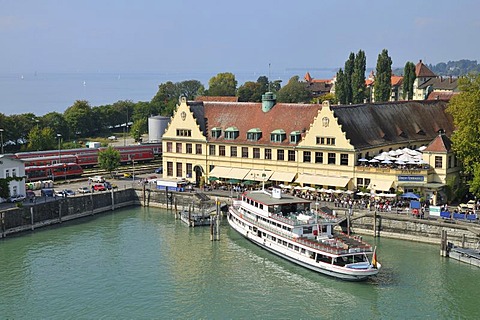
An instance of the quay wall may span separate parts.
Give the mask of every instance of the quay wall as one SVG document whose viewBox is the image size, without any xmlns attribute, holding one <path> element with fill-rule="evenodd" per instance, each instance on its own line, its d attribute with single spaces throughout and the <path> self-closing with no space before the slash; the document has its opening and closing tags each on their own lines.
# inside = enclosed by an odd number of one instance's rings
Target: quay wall
<svg viewBox="0 0 480 320">
<path fill-rule="evenodd" d="M 440 219 L 436 220 L 420 219 L 403 215 L 383 213 L 379 214 L 375 214 L 371 212 L 366 212 L 352 218 L 350 222 L 352 233 L 407 240 L 441 245 L 441 234 L 444 229 L 447 233 L 447 240 L 458 246 L 469 248 L 476 248 L 480 240 L 480 226 L 478 222 L 458 222 Z"/>
<path fill-rule="evenodd" d="M 118 208 L 137 205 L 162 208 L 181 211 L 190 207 L 194 210 L 212 205 L 217 201 L 223 204 L 231 205 L 233 201 L 230 197 L 223 195 L 182 192 L 175 192 L 138 187 L 128 189 L 116 190 L 112 192 L 101 192 L 64 198 L 53 201 L 42 202 L 42 197 L 33 205 L 29 204 L 19 208 L 13 208 L 0 212 L 0 238 L 16 233 L 34 230 L 38 228 L 114 210 Z M 440 244 L 442 231 L 447 230 L 448 240 L 456 245 L 474 248 L 478 245 L 480 238 L 480 225 L 476 223 L 455 223 L 439 220 L 418 219 L 399 214 L 376 213 L 367 210 L 356 212 L 350 220 L 351 231 L 355 234 L 374 235 L 374 228 L 376 228 L 376 236 L 436 244 Z M 346 226 L 345 220 L 343 224 L 344 230 Z"/>
</svg>

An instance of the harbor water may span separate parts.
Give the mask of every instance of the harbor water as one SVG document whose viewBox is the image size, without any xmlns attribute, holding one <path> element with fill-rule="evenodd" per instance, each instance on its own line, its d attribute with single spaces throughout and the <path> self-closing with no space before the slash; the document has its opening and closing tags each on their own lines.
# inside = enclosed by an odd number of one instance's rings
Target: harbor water
<svg viewBox="0 0 480 320">
<path fill-rule="evenodd" d="M 377 257 L 383 266 L 379 275 L 364 282 L 346 282 L 315 273 L 277 257 L 255 246 L 230 229 L 225 218 L 222 224 L 220 241 L 210 241 L 210 227 L 189 228 L 167 210 L 135 207 L 104 214 L 0 240 L 0 319 L 255 319 L 478 319 L 480 312 L 480 269 L 457 261 L 439 257 L 439 246 L 380 238 L 363 237 L 368 242 L 377 246 Z"/>
</svg>

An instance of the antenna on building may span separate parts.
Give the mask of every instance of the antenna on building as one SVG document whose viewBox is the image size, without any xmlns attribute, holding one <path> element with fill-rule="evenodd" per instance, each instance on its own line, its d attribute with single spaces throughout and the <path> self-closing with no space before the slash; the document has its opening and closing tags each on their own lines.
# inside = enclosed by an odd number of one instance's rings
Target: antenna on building
<svg viewBox="0 0 480 320">
<path fill-rule="evenodd" d="M 268 79 L 268 91 L 271 92 L 271 86 L 270 71 L 271 63 L 269 63 Z"/>
</svg>

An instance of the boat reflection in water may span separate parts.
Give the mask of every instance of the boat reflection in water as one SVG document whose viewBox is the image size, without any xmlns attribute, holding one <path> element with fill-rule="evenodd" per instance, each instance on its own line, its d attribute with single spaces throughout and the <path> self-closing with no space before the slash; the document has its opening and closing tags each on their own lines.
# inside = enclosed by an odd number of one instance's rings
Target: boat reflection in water
<svg viewBox="0 0 480 320">
<path fill-rule="evenodd" d="M 310 208 L 311 202 L 307 200 L 288 195 L 282 194 L 280 189 L 273 188 L 271 192 L 264 190 L 243 192 L 240 200 L 236 200 L 229 209 L 228 220 L 230 226 L 249 240 L 267 250 L 290 261 L 317 272 L 345 280 L 357 281 L 366 279 L 377 274 L 381 266 L 376 257 L 376 253 L 371 246 L 358 238 L 349 236 L 343 233 L 334 231 L 334 226 L 339 223 L 339 219 L 332 215 Z"/>
</svg>

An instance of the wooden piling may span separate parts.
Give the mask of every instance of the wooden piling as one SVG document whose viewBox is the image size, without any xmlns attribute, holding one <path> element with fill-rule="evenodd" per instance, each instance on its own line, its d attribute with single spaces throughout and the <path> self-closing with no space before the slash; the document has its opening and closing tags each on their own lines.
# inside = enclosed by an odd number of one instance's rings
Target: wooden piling
<svg viewBox="0 0 480 320">
<path fill-rule="evenodd" d="M 375 208 L 374 215 L 373 231 L 374 235 L 372 236 L 377 237 L 377 212 Z"/>
</svg>

